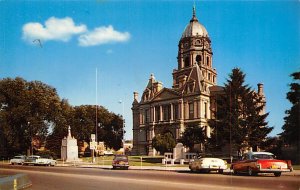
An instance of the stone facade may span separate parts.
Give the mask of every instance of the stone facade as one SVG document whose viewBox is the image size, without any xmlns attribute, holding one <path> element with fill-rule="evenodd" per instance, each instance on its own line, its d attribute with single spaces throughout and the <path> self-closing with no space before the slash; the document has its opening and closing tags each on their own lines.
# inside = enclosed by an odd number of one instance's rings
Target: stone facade
<svg viewBox="0 0 300 190">
<path fill-rule="evenodd" d="M 152 74 L 139 102 L 138 92 L 134 92 L 134 100 L 132 105 L 133 121 L 133 145 L 132 154 L 137 155 L 156 155 L 156 151 L 152 146 L 152 140 L 155 135 L 167 132 L 172 132 L 174 139 L 178 140 L 187 126 L 198 126 L 205 129 L 207 137 L 210 137 L 211 130 L 208 124 L 208 120 L 212 118 L 211 110 L 215 107 L 215 97 L 222 92 L 222 87 L 217 86 L 217 72 L 213 65 L 213 54 L 211 46 L 211 41 L 207 31 L 204 26 L 200 24 L 196 16 L 195 8 L 193 8 L 193 13 L 192 18 L 186 27 L 181 37 L 178 45 L 177 68 L 173 70 L 173 84 L 172 88 L 165 88 L 160 81 L 156 80 L 153 74 Z M 263 88 L 260 83 L 259 90 L 263 96 Z"/>
</svg>

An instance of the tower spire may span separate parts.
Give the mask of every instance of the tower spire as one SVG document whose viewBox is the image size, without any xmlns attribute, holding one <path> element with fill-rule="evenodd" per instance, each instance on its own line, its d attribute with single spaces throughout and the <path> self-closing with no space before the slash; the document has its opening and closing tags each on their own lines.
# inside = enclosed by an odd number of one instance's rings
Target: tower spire
<svg viewBox="0 0 300 190">
<path fill-rule="evenodd" d="M 190 22 L 197 21 L 198 21 L 198 20 L 196 16 L 196 9 L 195 2 L 194 0 L 193 11 L 193 15 L 191 20 L 190 21 Z"/>
</svg>

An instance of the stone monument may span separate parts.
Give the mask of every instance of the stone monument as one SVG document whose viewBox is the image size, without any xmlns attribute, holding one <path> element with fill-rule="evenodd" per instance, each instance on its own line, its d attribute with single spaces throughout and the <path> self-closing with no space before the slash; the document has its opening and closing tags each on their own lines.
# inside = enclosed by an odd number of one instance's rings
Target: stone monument
<svg viewBox="0 0 300 190">
<path fill-rule="evenodd" d="M 69 161 L 78 161 L 78 152 L 77 139 L 71 136 L 71 129 L 69 125 L 68 130 L 68 136 L 63 139 L 62 138 L 61 155 L 61 159 L 68 162 Z"/>
</svg>

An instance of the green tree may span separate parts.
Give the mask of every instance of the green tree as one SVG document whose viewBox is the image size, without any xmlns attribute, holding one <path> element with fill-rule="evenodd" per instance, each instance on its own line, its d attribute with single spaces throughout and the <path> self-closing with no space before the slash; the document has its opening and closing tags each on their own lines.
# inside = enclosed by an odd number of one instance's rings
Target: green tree
<svg viewBox="0 0 300 190">
<path fill-rule="evenodd" d="M 262 96 L 260 96 L 252 90 L 249 86 L 244 84 L 245 80 L 245 75 L 239 68 L 234 68 L 229 76 L 225 85 L 223 93 L 219 95 L 219 102 L 216 114 L 217 118 L 211 120 L 210 125 L 213 129 L 212 139 L 210 142 L 216 145 L 221 146 L 225 144 L 229 144 L 232 151 L 234 149 L 240 150 L 247 147 L 256 147 L 261 145 L 263 139 L 270 133 L 273 128 L 267 126 L 266 118 L 269 113 L 263 114 L 262 112 L 264 108 L 265 104 Z"/>
<path fill-rule="evenodd" d="M 49 136 L 47 142 L 49 148 L 60 147 L 62 138 L 67 135 L 68 126 L 71 126 L 72 134 L 78 141 L 85 142 L 90 142 L 91 134 L 96 134 L 96 126 L 97 128 L 97 141 L 104 141 L 105 145 L 110 148 L 114 148 L 116 151 L 122 147 L 123 129 L 122 120 L 120 116 L 110 112 L 102 106 L 97 107 L 97 125 L 96 122 L 96 105 L 84 105 L 72 107 L 65 101 L 61 103 L 61 110 L 59 115 L 56 119 L 54 124 L 53 131 Z M 56 152 L 59 156 L 60 153 L 57 150 Z"/>
<path fill-rule="evenodd" d="M 286 144 L 295 145 L 297 149 L 298 154 L 300 150 L 300 72 L 296 72 L 291 74 L 291 76 L 295 82 L 292 83 L 288 86 L 290 86 L 290 90 L 287 94 L 287 98 L 291 103 L 292 105 L 290 109 L 285 111 L 286 115 L 284 118 L 285 123 L 284 124 L 282 128 L 283 132 L 280 134 Z M 298 155 L 297 161 L 299 162 L 300 160 L 300 156 Z"/>
<path fill-rule="evenodd" d="M 51 131 L 46 140 L 46 149 L 51 150 L 51 152 L 56 156 L 54 157 L 59 157 L 61 153 L 61 140 L 67 135 L 68 129 L 68 125 L 69 127 L 72 123 L 74 119 L 74 108 L 70 105 L 66 99 L 63 99 L 60 103 L 59 109 L 57 114 L 51 126 Z"/>
<path fill-rule="evenodd" d="M 56 116 L 60 101 L 55 88 L 38 81 L 34 81 L 28 82 L 21 78 L 10 79 L 12 78 L 8 78 L 0 80 L 0 134 L 2 142 L 1 152 L 5 155 L 11 155 L 17 152 L 20 153 L 24 153 L 28 150 L 32 150 L 33 139 L 38 139 L 42 142 L 45 140 L 48 133 L 48 130 Z"/>
<path fill-rule="evenodd" d="M 175 147 L 176 143 L 176 142 L 171 132 L 167 132 L 163 134 L 159 134 L 155 136 L 152 140 L 152 146 L 158 151 L 162 154 L 164 154 L 166 152 L 172 152 L 174 147 Z"/>
<path fill-rule="evenodd" d="M 181 142 L 186 146 L 192 151 L 194 150 L 194 145 L 197 144 L 201 144 L 205 143 L 206 138 L 205 131 L 204 129 L 198 126 L 194 125 L 193 126 L 187 127 L 183 133 L 181 138 L 180 141 Z"/>
</svg>

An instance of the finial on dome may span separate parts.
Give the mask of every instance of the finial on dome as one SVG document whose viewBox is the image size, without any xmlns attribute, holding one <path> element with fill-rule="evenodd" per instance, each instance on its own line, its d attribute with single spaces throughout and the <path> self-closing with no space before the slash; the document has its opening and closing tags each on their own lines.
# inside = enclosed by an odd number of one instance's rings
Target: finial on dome
<svg viewBox="0 0 300 190">
<path fill-rule="evenodd" d="M 195 4 L 195 0 L 194 2 L 193 9 L 193 17 L 196 16 Z"/>
<path fill-rule="evenodd" d="M 197 21 L 198 21 L 197 17 L 196 16 L 196 9 L 195 2 L 194 0 L 193 11 L 193 16 L 191 20 L 190 21 L 190 22 Z"/>
</svg>

